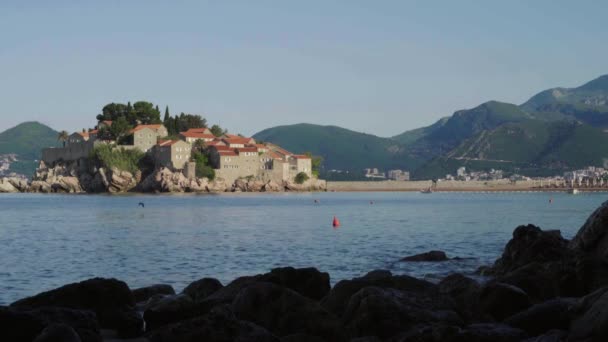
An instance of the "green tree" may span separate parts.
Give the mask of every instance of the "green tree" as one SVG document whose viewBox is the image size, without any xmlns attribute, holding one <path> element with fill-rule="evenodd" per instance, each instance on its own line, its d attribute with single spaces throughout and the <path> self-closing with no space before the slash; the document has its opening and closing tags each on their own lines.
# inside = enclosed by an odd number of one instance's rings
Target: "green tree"
<svg viewBox="0 0 608 342">
<path fill-rule="evenodd" d="M 322 166 L 323 160 L 324 159 L 320 156 L 313 156 L 311 152 L 305 152 L 305 155 L 311 158 L 311 162 L 312 174 L 316 177 L 318 177 Z"/>
<path fill-rule="evenodd" d="M 165 111 L 163 123 L 166 125 L 169 121 L 171 119 L 171 115 L 170 115 L 168 106 L 166 106 Z"/>
<path fill-rule="evenodd" d="M 119 142 L 125 138 L 129 133 L 132 127 L 130 126 L 128 121 L 124 117 L 120 117 L 113 121 L 112 124 L 108 130 L 111 138 Z"/>
<path fill-rule="evenodd" d="M 309 177 L 305 172 L 301 172 L 296 175 L 294 181 L 295 179 L 296 184 L 302 184 L 309 179 Z"/>
<path fill-rule="evenodd" d="M 194 151 L 192 155 L 193 159 L 196 164 L 196 174 L 197 178 L 207 178 L 212 181 L 215 177 L 215 172 L 213 168 L 209 165 L 207 156 L 199 151 Z"/>
<path fill-rule="evenodd" d="M 213 125 L 210 129 L 211 132 L 217 137 L 219 137 L 227 133 L 227 130 L 222 129 L 219 125 Z"/>
<path fill-rule="evenodd" d="M 69 134 L 67 131 L 63 130 L 58 134 L 58 141 L 60 141 L 63 143 L 63 147 L 65 147 L 67 142 L 69 138 Z"/>
<path fill-rule="evenodd" d="M 155 108 L 153 104 L 149 102 L 143 101 L 138 101 L 133 104 L 133 108 L 135 119 L 144 124 L 157 124 L 161 123 L 160 116 L 160 111 Z"/>
</svg>

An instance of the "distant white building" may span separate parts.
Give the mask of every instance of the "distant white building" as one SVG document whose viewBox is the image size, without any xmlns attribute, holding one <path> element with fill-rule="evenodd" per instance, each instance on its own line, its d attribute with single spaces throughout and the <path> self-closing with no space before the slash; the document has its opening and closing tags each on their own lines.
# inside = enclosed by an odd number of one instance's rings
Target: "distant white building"
<svg viewBox="0 0 608 342">
<path fill-rule="evenodd" d="M 394 170 L 389 170 L 387 176 L 387 178 L 392 180 L 399 181 L 409 181 L 410 179 L 410 175 L 408 171 L 405 171 L 398 169 Z"/>
</svg>

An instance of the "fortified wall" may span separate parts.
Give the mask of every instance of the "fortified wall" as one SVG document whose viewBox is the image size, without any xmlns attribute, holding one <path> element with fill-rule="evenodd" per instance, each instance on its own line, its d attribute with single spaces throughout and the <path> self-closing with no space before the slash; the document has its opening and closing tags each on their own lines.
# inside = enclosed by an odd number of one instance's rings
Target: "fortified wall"
<svg viewBox="0 0 608 342">
<path fill-rule="evenodd" d="M 565 182 L 556 181 L 552 182 L 534 180 L 526 181 L 518 181 L 513 183 L 506 179 L 502 180 L 488 181 L 445 181 L 437 182 L 433 189 L 437 191 L 518 191 L 538 188 L 550 186 L 563 187 Z M 327 191 L 418 191 L 422 189 L 427 189 L 433 185 L 432 181 L 327 181 Z"/>
</svg>

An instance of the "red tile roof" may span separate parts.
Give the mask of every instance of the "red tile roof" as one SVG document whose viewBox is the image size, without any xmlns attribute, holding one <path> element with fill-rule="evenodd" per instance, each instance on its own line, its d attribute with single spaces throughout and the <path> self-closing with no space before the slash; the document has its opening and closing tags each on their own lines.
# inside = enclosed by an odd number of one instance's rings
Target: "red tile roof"
<svg viewBox="0 0 608 342">
<path fill-rule="evenodd" d="M 180 133 L 197 133 L 212 134 L 210 130 L 207 128 L 191 128 L 186 131 Z"/>
<path fill-rule="evenodd" d="M 182 140 L 159 140 L 157 144 L 158 146 L 163 147 L 167 146 L 171 146 L 181 141 Z"/>
<path fill-rule="evenodd" d="M 222 156 L 237 156 L 237 154 L 232 150 L 221 150 L 223 151 L 218 151 L 219 155 Z"/>
<path fill-rule="evenodd" d="M 293 155 L 294 158 L 299 159 L 312 159 L 309 156 L 305 155 Z"/>
<path fill-rule="evenodd" d="M 130 131 L 130 133 L 134 133 L 143 129 L 148 128 L 149 128 L 156 131 L 157 130 L 159 129 L 164 125 L 160 124 L 152 124 L 148 125 L 139 125 L 134 128 Z"/>
<path fill-rule="evenodd" d="M 213 140 L 215 141 L 206 142 L 205 145 L 210 147 L 213 146 L 225 146 L 225 143 L 223 141 L 219 140 Z"/>
<path fill-rule="evenodd" d="M 258 148 L 256 147 L 246 147 L 242 148 L 236 148 L 236 149 L 239 153 L 242 152 L 258 152 Z"/>
<path fill-rule="evenodd" d="M 252 138 L 238 137 L 233 137 L 229 138 L 225 138 L 222 140 L 228 144 L 241 144 L 243 145 L 251 143 Z"/>
</svg>

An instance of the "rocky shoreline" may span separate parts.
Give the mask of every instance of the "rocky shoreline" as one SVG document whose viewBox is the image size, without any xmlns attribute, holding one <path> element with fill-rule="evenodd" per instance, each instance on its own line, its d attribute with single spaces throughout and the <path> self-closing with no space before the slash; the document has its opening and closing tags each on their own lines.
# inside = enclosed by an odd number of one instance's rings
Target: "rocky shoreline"
<svg viewBox="0 0 608 342">
<path fill-rule="evenodd" d="M 6 307 L 0 307 L 0 341 L 51 341 L 88 342 L 125 340 L 158 342 L 231 341 L 351 341 L 356 342 L 391 341 L 489 341 L 605 341 L 608 333 L 608 202 L 604 202 L 587 220 L 572 240 L 565 240 L 558 231 L 544 231 L 533 225 L 518 226 L 502 255 L 493 265 L 480 268 L 478 272 L 488 277 L 483 283 L 463 274 L 451 274 L 437 284 L 405 275 L 394 275 L 385 270 L 375 270 L 357 278 L 340 281 L 331 288 L 329 275 L 314 268 L 276 268 L 267 273 L 239 278 L 225 285 L 212 278 L 203 278 L 192 283 L 178 293 L 169 285 L 154 285 L 133 290 L 121 280 L 96 278 L 68 285 L 17 301 Z M 446 258 L 440 251 L 410 257 L 411 262 L 440 262 Z"/>
<path fill-rule="evenodd" d="M 238 179 L 231 183 L 221 178 L 210 180 L 206 178 L 199 178 L 189 179 L 181 172 L 173 172 L 166 168 L 156 169 L 144 176 L 140 170 L 134 173 L 116 169 L 96 168 L 89 170 L 81 166 L 76 162 L 58 164 L 53 167 L 48 167 L 42 162 L 31 182 L 20 178 L 0 178 L 0 193 L 67 193 L 71 194 L 94 193 L 208 193 L 243 192 L 326 191 L 326 181 L 313 178 L 306 181 L 301 185 L 291 181 L 284 181 L 280 183 L 272 181 L 263 181 L 252 179 Z"/>
</svg>

